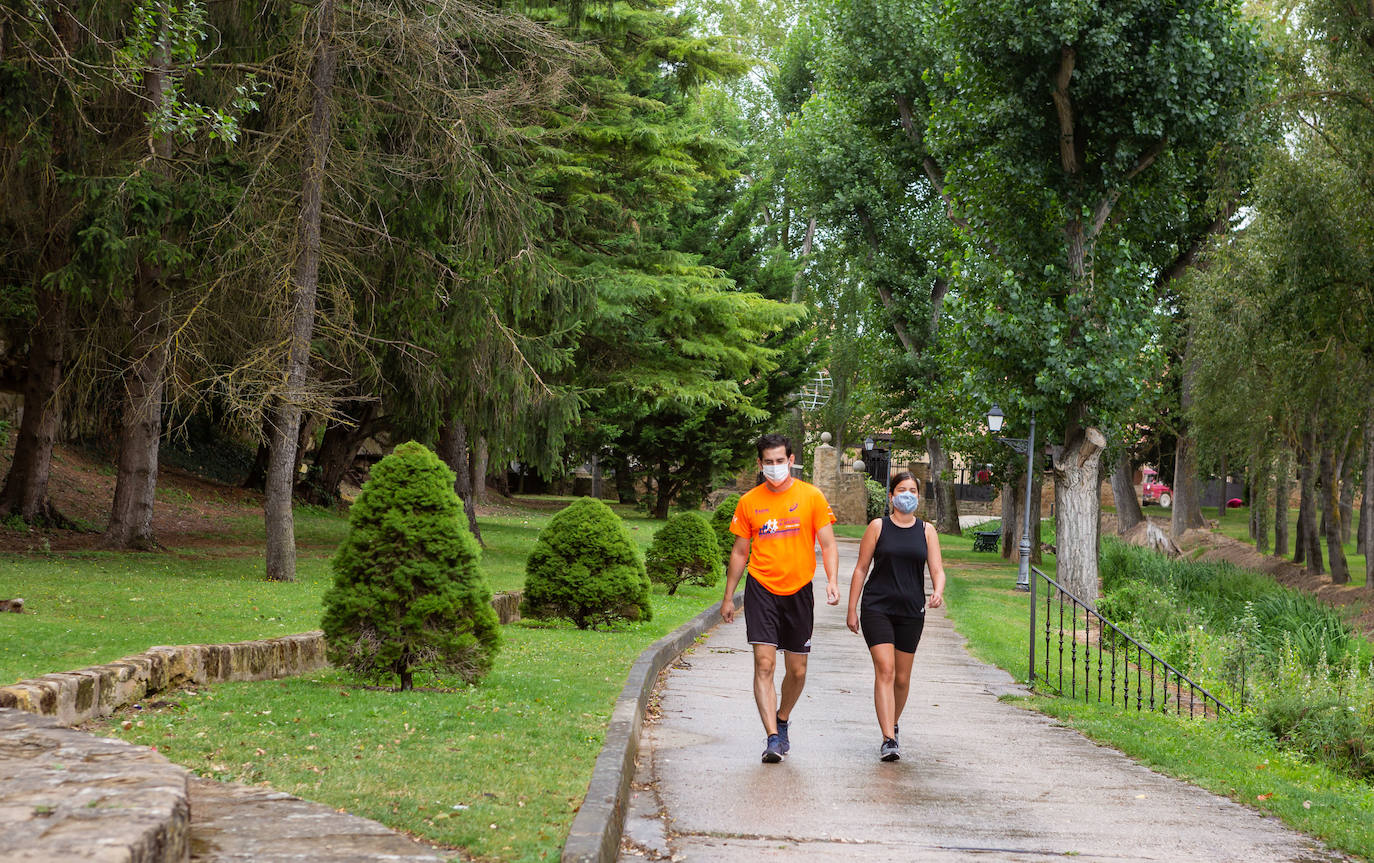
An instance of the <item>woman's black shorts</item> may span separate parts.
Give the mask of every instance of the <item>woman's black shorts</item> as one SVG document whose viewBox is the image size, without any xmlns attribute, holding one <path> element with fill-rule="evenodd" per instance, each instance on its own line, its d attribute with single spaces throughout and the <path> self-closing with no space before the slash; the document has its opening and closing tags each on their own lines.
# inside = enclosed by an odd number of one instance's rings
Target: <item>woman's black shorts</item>
<svg viewBox="0 0 1374 863">
<path fill-rule="evenodd" d="M 910 653 L 915 652 L 923 631 L 924 621 L 924 614 L 916 616 L 899 616 L 868 608 L 861 608 L 860 619 L 861 630 L 869 648 L 879 644 L 893 644 L 895 650 Z"/>
<path fill-rule="evenodd" d="M 802 589 L 791 595 L 777 595 L 770 592 L 751 577 L 746 580 L 744 608 L 747 641 L 751 644 L 768 644 L 788 653 L 809 654 L 814 624 L 814 586 L 810 581 Z"/>
</svg>

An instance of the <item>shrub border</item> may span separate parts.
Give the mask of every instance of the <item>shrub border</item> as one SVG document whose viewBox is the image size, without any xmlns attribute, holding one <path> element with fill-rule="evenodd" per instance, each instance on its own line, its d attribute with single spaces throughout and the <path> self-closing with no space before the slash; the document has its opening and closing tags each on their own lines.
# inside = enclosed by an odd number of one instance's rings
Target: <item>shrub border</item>
<svg viewBox="0 0 1374 863">
<path fill-rule="evenodd" d="M 659 673 L 669 661 L 680 655 L 702 634 L 722 621 L 717 604 L 705 610 L 643 651 L 630 669 L 627 681 L 613 708 L 602 749 L 597 759 L 582 805 L 573 821 L 560 858 L 563 863 L 613 863 L 618 857 L 642 726 L 642 718 Z M 743 609 L 743 594 L 741 590 L 733 599 L 737 609 Z"/>
</svg>

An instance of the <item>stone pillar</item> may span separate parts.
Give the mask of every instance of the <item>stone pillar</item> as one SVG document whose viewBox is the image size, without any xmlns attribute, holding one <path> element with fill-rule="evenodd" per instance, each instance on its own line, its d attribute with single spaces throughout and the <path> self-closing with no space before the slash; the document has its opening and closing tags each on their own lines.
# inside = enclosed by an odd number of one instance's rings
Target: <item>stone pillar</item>
<svg viewBox="0 0 1374 863">
<path fill-rule="evenodd" d="M 822 434 L 822 443 L 816 447 L 813 453 L 812 481 L 826 497 L 838 522 L 842 524 L 866 524 L 867 492 L 864 482 L 865 476 L 862 472 L 855 472 L 851 465 L 837 464 L 841 453 L 829 444 L 829 434 Z"/>
</svg>

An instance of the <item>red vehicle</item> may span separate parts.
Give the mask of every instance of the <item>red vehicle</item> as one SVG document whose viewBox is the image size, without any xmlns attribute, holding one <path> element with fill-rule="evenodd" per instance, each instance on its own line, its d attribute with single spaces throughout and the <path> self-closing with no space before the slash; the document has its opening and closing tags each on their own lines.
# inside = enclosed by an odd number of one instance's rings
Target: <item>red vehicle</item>
<svg viewBox="0 0 1374 863">
<path fill-rule="evenodd" d="M 1141 505 L 1157 504 L 1164 508 L 1170 508 L 1172 501 L 1172 492 L 1171 487 L 1157 480 L 1157 471 L 1149 467 L 1142 467 Z"/>
</svg>

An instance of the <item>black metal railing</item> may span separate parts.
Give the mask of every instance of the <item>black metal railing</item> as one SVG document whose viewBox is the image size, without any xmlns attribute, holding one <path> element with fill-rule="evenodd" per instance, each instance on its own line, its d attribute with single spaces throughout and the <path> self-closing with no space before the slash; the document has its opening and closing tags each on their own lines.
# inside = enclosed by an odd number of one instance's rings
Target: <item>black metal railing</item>
<svg viewBox="0 0 1374 863">
<path fill-rule="evenodd" d="M 1036 567 L 1031 567 L 1029 662 L 1029 683 L 1034 688 L 1038 677 L 1042 685 L 1055 690 L 1063 697 L 1092 701 L 1095 683 L 1096 700 L 1131 708 L 1207 718 L 1234 712 L 1232 708 L 1105 618 Z M 1037 669 L 1037 643 L 1043 643 L 1043 669 Z M 1038 584 L 1042 578 L 1047 587 L 1040 602 Z M 1038 620 L 1043 603 L 1043 627 L 1038 629 Z"/>
</svg>

